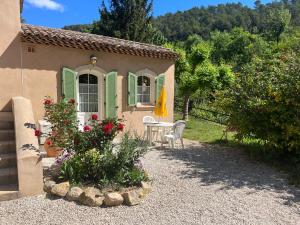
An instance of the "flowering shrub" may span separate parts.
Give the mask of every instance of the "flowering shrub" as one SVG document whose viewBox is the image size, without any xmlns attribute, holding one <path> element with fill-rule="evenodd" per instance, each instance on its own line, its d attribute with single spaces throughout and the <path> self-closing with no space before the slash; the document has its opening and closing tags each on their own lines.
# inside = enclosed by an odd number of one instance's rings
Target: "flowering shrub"
<svg viewBox="0 0 300 225">
<path fill-rule="evenodd" d="M 78 125 L 77 120 L 75 99 L 72 99 L 67 102 L 64 100 L 59 101 L 58 103 L 54 103 L 53 99 L 46 97 L 44 101 L 45 115 L 45 120 L 51 124 L 51 134 L 44 134 L 39 130 L 35 130 L 35 136 L 39 136 L 44 135 L 49 136 L 47 142 L 48 146 L 58 147 L 69 150 L 73 143 L 74 135 L 76 133 Z"/>
<path fill-rule="evenodd" d="M 72 183 L 88 183 L 100 187 L 111 187 L 115 189 L 122 186 L 138 185 L 149 178 L 138 160 L 145 152 L 146 148 L 141 147 L 141 141 L 130 138 L 126 133 L 123 138 L 121 144 L 115 146 L 112 142 L 117 135 L 124 130 L 124 125 L 121 120 L 115 119 L 107 119 L 100 121 L 97 114 L 92 114 L 88 122 L 84 127 L 83 131 L 79 130 L 77 121 L 75 100 L 70 100 L 68 103 L 63 100 L 55 104 L 52 99 L 48 97 L 44 100 L 45 112 L 45 117 L 47 121 L 51 123 L 51 127 L 52 131 L 46 144 L 65 149 L 63 154 L 56 158 L 56 164 L 59 169 L 59 178 L 63 180 L 68 180 Z M 39 130 L 35 130 L 35 136 L 43 135 Z"/>
<path fill-rule="evenodd" d="M 112 141 L 116 136 L 120 132 L 124 130 L 124 126 L 121 120 L 115 119 L 106 119 L 100 122 L 97 115 L 93 114 L 89 120 L 89 124 L 84 126 L 83 131 L 77 131 L 74 136 L 74 144 L 73 149 L 77 152 L 84 152 L 91 149 L 95 149 L 100 152 L 101 152 L 110 146 Z"/>
<path fill-rule="evenodd" d="M 63 99 L 58 102 L 59 103 L 54 103 L 53 99 L 47 96 L 44 101 L 45 115 L 45 120 L 51 124 L 51 134 L 44 134 L 39 130 L 35 129 L 35 136 L 39 137 L 39 136 L 43 135 L 48 137 L 46 144 L 50 146 L 57 147 L 70 150 L 70 146 L 72 146 L 73 140 L 78 126 L 77 119 L 76 103 L 74 99 L 72 99 L 67 102 Z"/>
</svg>

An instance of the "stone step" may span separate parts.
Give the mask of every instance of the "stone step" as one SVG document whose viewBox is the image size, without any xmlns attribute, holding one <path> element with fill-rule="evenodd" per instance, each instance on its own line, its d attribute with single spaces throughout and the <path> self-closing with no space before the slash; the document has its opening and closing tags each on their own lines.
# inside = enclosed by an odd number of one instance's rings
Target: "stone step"
<svg viewBox="0 0 300 225">
<path fill-rule="evenodd" d="M 14 141 L 15 139 L 15 131 L 11 129 L 7 130 L 0 130 L 0 141 Z"/>
<path fill-rule="evenodd" d="M 14 121 L 0 121 L 0 128 L 1 130 L 14 129 Z"/>
<path fill-rule="evenodd" d="M 14 121 L 14 117 L 12 112 L 0 112 L 0 121 Z"/>
<path fill-rule="evenodd" d="M 15 141 L 0 141 L 0 154 L 12 153 L 16 153 L 16 146 Z"/>
<path fill-rule="evenodd" d="M 0 168 L 3 168 L 16 167 L 16 154 L 12 153 L 8 153 L 6 154 L 0 154 Z"/>
<path fill-rule="evenodd" d="M 0 169 L 0 185 L 7 185 L 16 184 L 18 183 L 17 168 L 15 167 L 11 167 L 13 168 L 4 168 Z"/>
<path fill-rule="evenodd" d="M 16 185 L 0 185 L 0 201 L 6 201 L 16 199 L 18 198 L 18 186 Z"/>
</svg>

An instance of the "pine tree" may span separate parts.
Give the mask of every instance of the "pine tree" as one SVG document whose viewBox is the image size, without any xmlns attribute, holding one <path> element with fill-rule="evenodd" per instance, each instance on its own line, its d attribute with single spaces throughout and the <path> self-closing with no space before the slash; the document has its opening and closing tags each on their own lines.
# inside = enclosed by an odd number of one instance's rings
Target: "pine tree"
<svg viewBox="0 0 300 225">
<path fill-rule="evenodd" d="M 153 17 L 153 0 L 111 0 L 109 8 L 107 7 L 103 0 L 101 9 L 100 10 L 100 21 L 94 23 L 94 28 L 92 33 L 115 37 L 129 40 L 141 42 L 151 42 L 151 37 L 149 41 L 149 36 L 153 35 L 153 29 L 151 29 L 151 25 Z"/>
</svg>

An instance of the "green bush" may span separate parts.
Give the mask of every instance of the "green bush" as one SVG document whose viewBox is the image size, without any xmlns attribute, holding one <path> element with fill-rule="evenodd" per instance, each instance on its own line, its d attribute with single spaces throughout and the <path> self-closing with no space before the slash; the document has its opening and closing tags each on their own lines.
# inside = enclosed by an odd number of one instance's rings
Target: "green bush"
<svg viewBox="0 0 300 225">
<path fill-rule="evenodd" d="M 139 185 L 141 181 L 146 181 L 148 178 L 143 168 L 139 164 L 139 158 L 146 152 L 146 148 L 139 139 L 130 138 L 128 134 L 125 134 L 122 139 L 121 143 L 117 145 L 110 144 L 100 151 L 99 152 L 96 148 L 85 151 L 79 151 L 71 158 L 62 163 L 60 178 L 64 180 L 70 180 L 71 183 L 91 183 L 101 188 L 109 186 L 116 188 L 123 186 Z"/>
<path fill-rule="evenodd" d="M 267 146 L 285 151 L 300 151 L 300 62 L 299 55 L 293 53 L 279 53 L 270 58 L 256 59 L 251 63 L 244 66 L 240 74 L 238 74 L 236 84 L 233 88 L 219 96 L 221 100 L 221 106 L 230 114 L 229 125 L 236 128 L 238 132 L 238 138 L 252 138 L 261 140 Z M 300 157 L 297 159 L 300 161 Z"/>
</svg>

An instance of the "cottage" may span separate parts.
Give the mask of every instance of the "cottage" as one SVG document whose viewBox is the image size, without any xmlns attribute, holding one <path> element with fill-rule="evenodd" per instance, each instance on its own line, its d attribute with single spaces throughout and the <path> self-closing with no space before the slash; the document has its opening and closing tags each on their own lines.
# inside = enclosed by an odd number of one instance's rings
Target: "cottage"
<svg viewBox="0 0 300 225">
<path fill-rule="evenodd" d="M 28 126 L 24 128 L 27 123 L 35 123 L 42 118 L 44 114 L 42 102 L 45 96 L 50 96 L 56 100 L 64 96 L 67 99 L 74 98 L 78 104 L 78 119 L 83 123 L 87 120 L 91 113 L 97 113 L 100 118 L 115 117 L 124 118 L 127 129 L 141 133 L 143 129 L 142 118 L 146 115 L 152 115 L 156 99 L 159 95 L 161 87 L 165 84 L 167 91 L 167 106 L 169 114 L 165 121 L 173 121 L 174 73 L 174 63 L 177 55 L 170 50 L 157 46 L 102 36 L 57 29 L 21 24 L 20 19 L 20 13 L 23 4 L 23 0 L 1 0 L 0 9 L 0 26 L 1 30 L 0 43 L 0 154 L 17 158 L 17 169 L 13 168 L 14 164 L 0 162 L 0 185 L 14 183 L 18 184 L 18 190 L 11 190 L 15 195 L 22 196 L 35 194 L 40 191 L 41 186 L 37 180 L 41 178 L 40 167 L 36 156 L 29 153 L 28 146 L 37 146 L 36 142 L 32 136 L 32 131 L 28 131 Z M 5 152 L 8 148 L 13 150 Z M 33 188 L 32 183 L 37 184 Z"/>
</svg>

